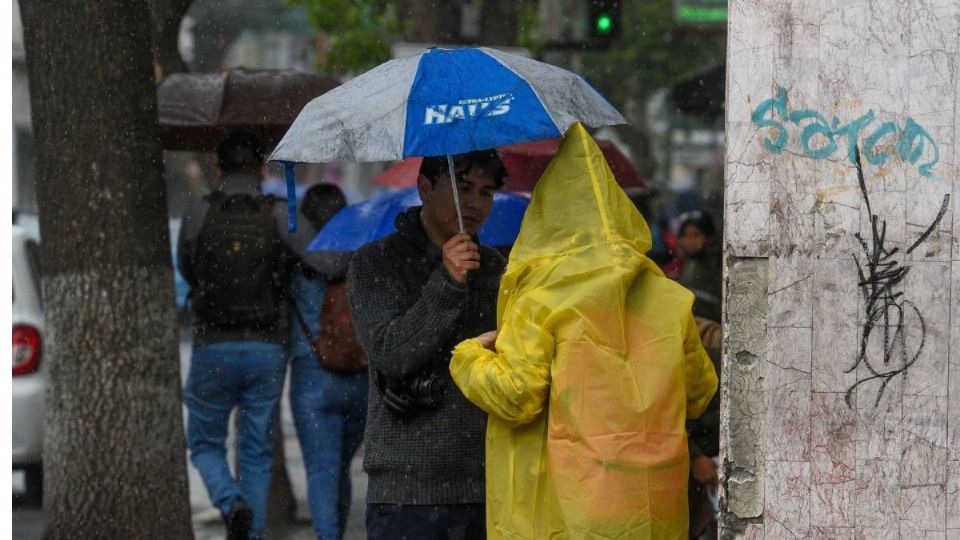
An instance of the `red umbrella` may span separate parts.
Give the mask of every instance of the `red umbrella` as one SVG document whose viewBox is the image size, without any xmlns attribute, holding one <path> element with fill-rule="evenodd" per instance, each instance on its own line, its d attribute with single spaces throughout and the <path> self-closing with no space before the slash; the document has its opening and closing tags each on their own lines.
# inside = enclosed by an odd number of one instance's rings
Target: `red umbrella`
<svg viewBox="0 0 960 540">
<path fill-rule="evenodd" d="M 558 149 L 562 139 L 555 138 L 501 147 L 498 151 L 507 170 L 507 178 L 504 190 L 515 192 L 531 192 Z M 646 183 L 641 179 L 633 165 L 627 157 L 619 151 L 613 143 L 607 140 L 596 140 L 619 184 L 625 189 L 646 189 Z M 374 184 L 395 187 L 415 186 L 422 158 L 410 157 L 397 163 L 373 179 Z"/>
</svg>

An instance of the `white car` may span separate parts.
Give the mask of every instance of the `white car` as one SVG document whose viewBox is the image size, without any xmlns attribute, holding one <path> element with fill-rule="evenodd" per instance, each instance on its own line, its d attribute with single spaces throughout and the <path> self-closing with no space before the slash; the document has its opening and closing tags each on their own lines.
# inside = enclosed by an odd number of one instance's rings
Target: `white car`
<svg viewBox="0 0 960 540">
<path fill-rule="evenodd" d="M 36 236 L 23 227 L 12 225 L 12 279 L 13 283 L 12 330 L 13 338 L 12 359 L 12 452 L 14 475 L 14 490 L 22 489 L 29 498 L 39 500 L 42 492 L 42 461 L 41 457 L 43 436 L 45 364 L 43 360 L 43 346 L 44 322 L 40 291 L 39 243 Z"/>
</svg>

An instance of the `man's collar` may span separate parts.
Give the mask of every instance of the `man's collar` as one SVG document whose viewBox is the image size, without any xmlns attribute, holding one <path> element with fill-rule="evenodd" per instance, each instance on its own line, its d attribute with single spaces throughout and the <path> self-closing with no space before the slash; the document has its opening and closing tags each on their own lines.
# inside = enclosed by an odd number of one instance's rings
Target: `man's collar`
<svg viewBox="0 0 960 540">
<path fill-rule="evenodd" d="M 421 206 L 415 206 L 405 210 L 398 215 L 395 221 L 395 226 L 398 232 L 403 238 L 417 246 L 432 258 L 442 259 L 442 249 L 430 241 L 421 221 Z"/>
</svg>

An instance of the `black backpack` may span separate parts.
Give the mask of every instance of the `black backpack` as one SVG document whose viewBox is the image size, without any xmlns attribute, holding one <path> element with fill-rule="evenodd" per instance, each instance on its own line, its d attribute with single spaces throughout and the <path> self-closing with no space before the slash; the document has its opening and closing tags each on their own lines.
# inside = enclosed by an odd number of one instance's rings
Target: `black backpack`
<svg viewBox="0 0 960 540">
<path fill-rule="evenodd" d="M 275 198 L 267 195 L 244 193 L 227 194 L 216 190 L 206 197 L 209 207 L 204 223 L 198 235 L 194 250 L 194 275 L 196 283 L 193 287 L 191 300 L 195 314 L 201 319 L 218 326 L 250 328 L 270 328 L 276 325 L 280 317 L 283 294 L 283 277 L 285 273 L 285 258 L 273 211 Z"/>
</svg>

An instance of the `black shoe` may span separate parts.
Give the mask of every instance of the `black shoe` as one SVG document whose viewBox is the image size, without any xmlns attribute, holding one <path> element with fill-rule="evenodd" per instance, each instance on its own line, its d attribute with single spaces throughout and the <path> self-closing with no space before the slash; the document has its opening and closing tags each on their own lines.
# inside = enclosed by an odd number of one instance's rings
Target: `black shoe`
<svg viewBox="0 0 960 540">
<path fill-rule="evenodd" d="M 227 540 L 247 540 L 252 526 L 253 516 L 252 510 L 244 500 L 238 499 L 231 507 L 226 519 L 227 531 Z"/>
</svg>

